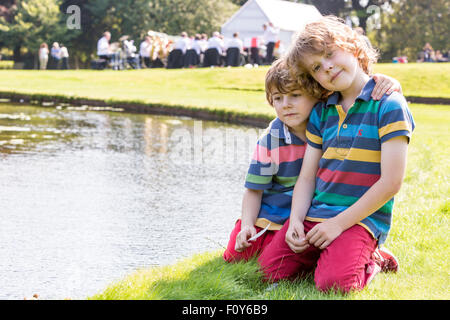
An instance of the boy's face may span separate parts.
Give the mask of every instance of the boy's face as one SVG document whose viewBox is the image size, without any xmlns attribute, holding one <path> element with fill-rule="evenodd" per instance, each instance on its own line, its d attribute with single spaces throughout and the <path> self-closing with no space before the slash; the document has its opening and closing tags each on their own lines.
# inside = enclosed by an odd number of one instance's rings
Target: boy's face
<svg viewBox="0 0 450 320">
<path fill-rule="evenodd" d="M 319 100 L 304 94 L 302 90 L 297 89 L 293 89 L 285 93 L 281 93 L 275 87 L 271 93 L 272 103 L 278 118 L 290 128 L 295 129 L 297 128 L 307 121 L 313 107 L 317 102 Z"/>
<path fill-rule="evenodd" d="M 332 91 L 343 91 L 349 88 L 353 83 L 357 75 L 359 64 L 355 56 L 351 53 L 338 47 L 334 46 L 325 51 L 323 54 L 313 54 L 305 56 L 304 63 L 312 77 L 326 89 Z"/>
</svg>

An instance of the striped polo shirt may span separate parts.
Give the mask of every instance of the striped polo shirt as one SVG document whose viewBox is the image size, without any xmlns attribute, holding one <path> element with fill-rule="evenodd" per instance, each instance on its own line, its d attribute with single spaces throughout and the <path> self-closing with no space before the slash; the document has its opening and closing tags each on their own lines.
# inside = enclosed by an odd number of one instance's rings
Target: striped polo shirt
<svg viewBox="0 0 450 320">
<path fill-rule="evenodd" d="M 245 187 L 250 189 L 263 190 L 262 200 L 259 214 L 256 221 L 255 225 L 264 229 L 270 221 L 269 230 L 279 230 L 289 217 L 291 208 L 293 189 L 299 175 L 306 147 L 306 143 L 289 131 L 287 126 L 277 117 L 270 124 L 264 133 L 258 140 L 246 178 Z"/>
<path fill-rule="evenodd" d="M 311 206 L 305 219 L 312 221 L 321 221 L 335 216 L 349 207 L 354 203 L 380 178 L 381 170 L 381 144 L 394 137 L 405 136 L 410 139 L 414 126 L 414 122 L 405 99 L 401 94 L 395 92 L 388 96 L 386 95 L 379 101 L 371 100 L 371 94 L 376 82 L 372 78 L 365 86 L 347 114 L 338 103 L 340 93 L 335 93 L 329 97 L 328 101 L 317 104 L 312 111 L 307 129 L 307 140 L 308 144 L 323 151 L 316 178 L 316 187 Z M 391 226 L 394 199 L 392 198 L 379 209 L 358 223 L 369 231 L 376 240 L 381 244 L 385 241 Z"/>
</svg>

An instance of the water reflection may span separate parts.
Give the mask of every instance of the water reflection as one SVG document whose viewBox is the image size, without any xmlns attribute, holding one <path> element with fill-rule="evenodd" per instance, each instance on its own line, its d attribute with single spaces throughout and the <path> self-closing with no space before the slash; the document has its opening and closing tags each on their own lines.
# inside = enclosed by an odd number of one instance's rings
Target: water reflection
<svg viewBox="0 0 450 320">
<path fill-rule="evenodd" d="M 0 105 L 0 199 L 1 207 L 0 240 L 0 299 L 19 299 L 37 293 L 43 298 L 83 298 L 97 292 L 113 281 L 140 267 L 169 264 L 192 254 L 225 246 L 235 220 L 240 214 L 243 183 L 250 155 L 259 132 L 255 129 L 190 119 L 126 114 L 115 112 L 94 112 L 78 110 L 65 106 L 41 107 Z"/>
</svg>

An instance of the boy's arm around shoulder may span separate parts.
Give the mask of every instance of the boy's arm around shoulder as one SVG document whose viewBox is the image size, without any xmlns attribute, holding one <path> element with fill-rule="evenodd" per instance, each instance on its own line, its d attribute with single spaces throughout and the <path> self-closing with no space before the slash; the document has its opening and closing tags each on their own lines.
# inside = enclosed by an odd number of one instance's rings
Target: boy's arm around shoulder
<svg viewBox="0 0 450 320">
<path fill-rule="evenodd" d="M 403 135 L 410 139 L 415 127 L 414 119 L 404 96 L 397 92 L 393 92 L 390 96 L 385 95 L 381 100 L 380 105 L 380 110 L 378 111 L 379 133 L 381 144 L 394 137 Z"/>
</svg>

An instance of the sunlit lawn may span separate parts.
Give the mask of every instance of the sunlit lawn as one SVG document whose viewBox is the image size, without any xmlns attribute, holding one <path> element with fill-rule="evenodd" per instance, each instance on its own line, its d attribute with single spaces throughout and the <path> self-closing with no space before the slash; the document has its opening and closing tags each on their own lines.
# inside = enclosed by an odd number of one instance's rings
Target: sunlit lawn
<svg viewBox="0 0 450 320">
<path fill-rule="evenodd" d="M 13 92 L 57 95 L 116 101 L 130 101 L 174 106 L 195 107 L 213 109 L 226 109 L 227 111 L 248 114 L 274 115 L 273 111 L 268 106 L 265 100 L 264 89 L 264 77 L 268 67 L 248 69 L 241 67 L 239 68 L 208 68 L 175 70 L 157 69 L 118 71 L 105 70 L 101 71 L 93 70 L 70 70 L 66 71 L 58 70 L 43 71 L 33 70 L 0 70 L 0 92 Z M 450 98 L 450 63 L 423 63 L 421 64 L 382 64 L 376 65 L 375 71 L 384 73 L 396 78 L 401 82 L 405 96 L 441 97 Z"/>
<path fill-rule="evenodd" d="M 90 299 L 268 299 L 450 299 L 449 233 L 450 193 L 449 186 L 450 158 L 448 123 L 450 123 L 450 106 L 416 105 L 411 107 L 417 125 L 409 149 L 408 170 L 401 190 L 396 198 L 393 226 L 386 244 L 400 259 L 400 271 L 396 274 L 383 273 L 378 275 L 368 287 L 362 291 L 345 296 L 341 295 L 320 293 L 315 289 L 312 277 L 296 282 L 281 282 L 277 289 L 267 290 L 268 286 L 262 282 L 256 262 L 232 264 L 226 264 L 221 258 L 222 249 L 216 252 L 200 254 L 170 266 L 140 270 L 115 283 Z"/>
</svg>

